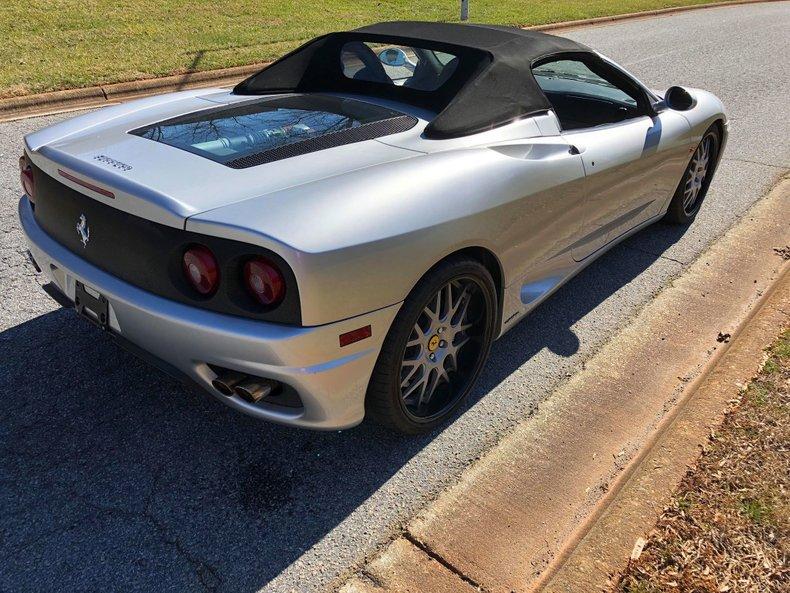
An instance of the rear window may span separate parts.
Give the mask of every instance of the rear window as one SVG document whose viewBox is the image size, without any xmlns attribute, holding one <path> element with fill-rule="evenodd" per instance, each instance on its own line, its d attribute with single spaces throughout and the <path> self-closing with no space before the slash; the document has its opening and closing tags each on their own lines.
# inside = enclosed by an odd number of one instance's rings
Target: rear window
<svg viewBox="0 0 790 593">
<path fill-rule="evenodd" d="M 350 79 L 404 87 L 422 91 L 434 91 L 443 85 L 455 71 L 458 65 L 458 57 L 452 54 L 415 46 L 386 43 L 385 44 L 356 41 L 345 43 L 341 51 L 341 63 L 343 74 Z"/>
<path fill-rule="evenodd" d="M 270 153 L 281 154 L 284 147 L 292 148 L 279 159 L 313 150 L 297 150 L 296 146 L 318 138 L 330 135 L 338 138 L 338 144 L 343 144 L 344 133 L 379 122 L 397 120 L 406 117 L 396 111 L 354 99 L 317 95 L 288 95 L 257 100 L 238 105 L 210 109 L 164 121 L 131 131 L 132 134 L 197 154 L 216 162 L 233 166 L 243 162 L 256 163 L 248 157 Z M 329 147 L 331 142 L 323 141 L 321 148 Z M 357 133 L 351 138 L 364 138 L 364 134 Z M 260 163 L 278 158 L 258 159 Z"/>
</svg>

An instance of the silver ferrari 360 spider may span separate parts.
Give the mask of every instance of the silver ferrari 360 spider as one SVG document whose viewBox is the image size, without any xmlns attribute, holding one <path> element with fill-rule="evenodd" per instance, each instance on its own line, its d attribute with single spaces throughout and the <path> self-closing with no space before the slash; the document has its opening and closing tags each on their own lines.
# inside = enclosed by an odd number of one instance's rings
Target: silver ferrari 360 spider
<svg viewBox="0 0 790 593">
<path fill-rule="evenodd" d="M 408 434 L 432 428 L 460 408 L 485 364 L 492 343 L 576 273 L 623 238 L 660 219 L 688 225 L 698 213 L 727 139 L 727 122 L 719 99 L 702 90 L 673 87 L 664 92 L 652 91 L 608 58 L 566 38 L 496 26 L 393 22 L 320 36 L 230 89 L 193 90 L 152 97 L 98 110 L 28 135 L 20 162 L 24 193 L 18 210 L 34 264 L 47 276 L 49 291 L 135 352 L 169 372 L 207 390 L 228 405 L 259 418 L 311 428 L 338 429 L 353 426 L 367 416 Z"/>
</svg>

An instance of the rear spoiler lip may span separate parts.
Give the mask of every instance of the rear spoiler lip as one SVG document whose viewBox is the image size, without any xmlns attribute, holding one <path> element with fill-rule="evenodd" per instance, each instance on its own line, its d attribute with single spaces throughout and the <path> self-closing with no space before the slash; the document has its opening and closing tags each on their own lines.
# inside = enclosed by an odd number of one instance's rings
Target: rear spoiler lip
<svg viewBox="0 0 790 593">
<path fill-rule="evenodd" d="M 26 150 L 29 159 L 43 172 L 75 190 L 110 206 L 136 216 L 172 227 L 184 229 L 187 218 L 200 212 L 171 197 L 124 177 L 121 173 L 98 166 L 49 146 L 43 146 L 38 151 Z M 103 192 L 92 190 L 89 185 L 95 185 L 114 196 L 110 198 Z M 83 183 L 73 181 L 68 175 L 61 175 L 61 170 L 73 176 L 80 178 Z"/>
</svg>

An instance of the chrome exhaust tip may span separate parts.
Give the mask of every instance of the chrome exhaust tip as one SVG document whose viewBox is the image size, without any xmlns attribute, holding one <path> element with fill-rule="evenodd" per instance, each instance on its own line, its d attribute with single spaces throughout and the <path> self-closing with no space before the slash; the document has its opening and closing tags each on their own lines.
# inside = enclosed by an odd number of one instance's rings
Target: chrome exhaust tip
<svg viewBox="0 0 790 593">
<path fill-rule="evenodd" d="M 250 378 L 238 384 L 235 388 L 235 393 L 242 398 L 251 403 L 256 403 L 273 392 L 278 387 L 278 383 L 271 380 L 260 378 Z"/>
<path fill-rule="evenodd" d="M 224 395 L 229 397 L 234 394 L 234 387 L 249 377 L 245 374 L 231 370 L 226 370 L 218 375 L 212 382 L 212 386 L 218 391 Z"/>
</svg>

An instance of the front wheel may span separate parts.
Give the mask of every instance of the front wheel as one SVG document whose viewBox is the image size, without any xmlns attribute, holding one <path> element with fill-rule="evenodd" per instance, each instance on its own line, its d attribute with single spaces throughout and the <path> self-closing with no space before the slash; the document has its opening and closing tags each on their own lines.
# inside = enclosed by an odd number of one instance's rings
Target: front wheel
<svg viewBox="0 0 790 593">
<path fill-rule="evenodd" d="M 717 160 L 721 141 L 718 129 L 714 123 L 705 133 L 695 151 L 665 215 L 665 221 L 670 223 L 687 225 L 693 222 L 700 208 L 708 189 Z"/>
<path fill-rule="evenodd" d="M 444 261 L 431 270 L 415 287 L 404 302 L 385 340 L 371 378 L 366 397 L 366 413 L 374 420 L 403 433 L 412 434 L 427 431 L 449 418 L 464 402 L 477 379 L 488 356 L 493 338 L 496 315 L 496 292 L 491 275 L 480 262 L 464 257 Z"/>
</svg>

